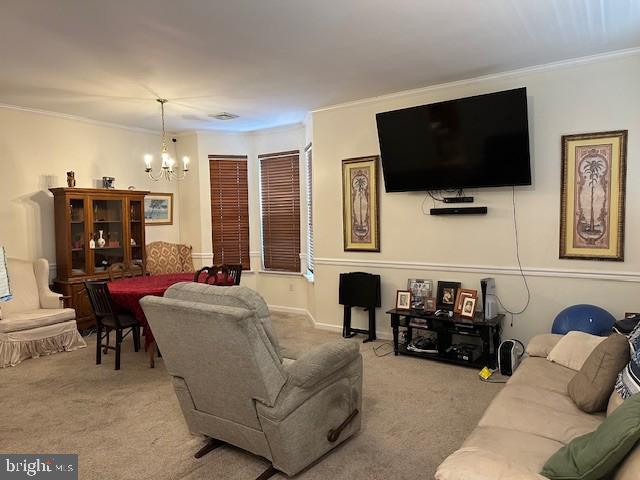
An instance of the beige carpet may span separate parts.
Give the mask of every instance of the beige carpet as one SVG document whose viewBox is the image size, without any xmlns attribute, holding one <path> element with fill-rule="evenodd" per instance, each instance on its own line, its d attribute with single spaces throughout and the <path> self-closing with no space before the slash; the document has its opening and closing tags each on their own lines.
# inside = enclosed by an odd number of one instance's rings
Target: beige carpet
<svg viewBox="0 0 640 480">
<path fill-rule="evenodd" d="M 220 448 L 198 461 L 192 456 L 203 441 L 190 435 L 186 428 L 162 360 L 157 361 L 155 370 L 148 367 L 146 353 L 134 353 L 130 338 L 124 349 L 121 372 L 113 371 L 113 353 L 104 357 L 102 366 L 95 366 L 95 337 L 89 337 L 86 349 L 26 361 L 16 367 L 0 370 L 0 453 L 78 453 L 80 479 L 209 479 L 252 480 L 269 465 L 265 460 L 231 447 Z M 461 445 L 501 386 L 479 382 L 476 370 L 407 357 L 375 356 L 371 344 L 360 344 L 364 362 L 363 428 L 360 433 L 296 477 L 304 480 L 327 479 L 401 479 L 432 478 L 438 464 Z M 302 352 L 318 344 L 338 339 L 337 333 L 314 330 L 302 317 L 274 313 L 274 323 L 285 352 Z M 391 350 L 384 345 L 379 353 Z M 278 474 L 274 479 L 287 478 Z"/>
</svg>

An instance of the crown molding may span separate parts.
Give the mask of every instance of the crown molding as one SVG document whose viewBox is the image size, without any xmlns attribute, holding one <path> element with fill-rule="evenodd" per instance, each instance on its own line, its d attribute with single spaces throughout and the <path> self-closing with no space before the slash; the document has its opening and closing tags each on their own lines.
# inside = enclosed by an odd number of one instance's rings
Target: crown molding
<svg viewBox="0 0 640 480">
<path fill-rule="evenodd" d="M 161 131 L 158 131 L 108 122 L 96 120 L 85 117 L 69 114 L 14 105 L 8 104 L 0 103 L 0 108 L 17 111 L 41 115 L 93 125 L 130 131 L 139 133 L 143 133 L 157 135 L 161 135 Z"/>
<path fill-rule="evenodd" d="M 316 113 L 355 106 L 362 105 L 380 101 L 390 100 L 395 98 L 415 96 L 448 88 L 470 85 L 487 81 L 515 77 L 526 74 L 557 70 L 568 68 L 579 65 L 584 65 L 617 58 L 622 58 L 636 55 L 640 55 L 640 47 L 634 47 L 632 48 L 563 60 L 512 70 L 479 76 L 412 89 L 335 104 L 312 110 L 311 113 Z"/>
</svg>

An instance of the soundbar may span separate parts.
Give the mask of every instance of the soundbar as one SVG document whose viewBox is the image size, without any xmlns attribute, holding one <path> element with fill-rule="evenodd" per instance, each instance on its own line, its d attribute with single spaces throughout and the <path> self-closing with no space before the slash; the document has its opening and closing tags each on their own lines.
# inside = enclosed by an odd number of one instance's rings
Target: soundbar
<svg viewBox="0 0 640 480">
<path fill-rule="evenodd" d="M 454 215 L 477 214 L 487 214 L 487 207 L 453 207 L 449 208 L 430 208 L 430 215 Z"/>
<path fill-rule="evenodd" d="M 474 197 L 472 196 L 459 196 L 455 197 L 444 197 L 443 200 L 444 203 L 473 203 L 474 201 Z"/>
</svg>

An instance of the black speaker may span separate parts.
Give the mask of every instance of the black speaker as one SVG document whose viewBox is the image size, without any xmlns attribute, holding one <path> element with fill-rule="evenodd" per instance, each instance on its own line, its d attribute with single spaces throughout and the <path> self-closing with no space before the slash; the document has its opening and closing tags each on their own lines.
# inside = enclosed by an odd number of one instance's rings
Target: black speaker
<svg viewBox="0 0 640 480">
<path fill-rule="evenodd" d="M 381 307 L 381 298 L 380 275 L 376 275 L 363 272 L 353 272 L 349 273 L 341 273 L 339 281 L 339 304 L 357 307 Z"/>
</svg>

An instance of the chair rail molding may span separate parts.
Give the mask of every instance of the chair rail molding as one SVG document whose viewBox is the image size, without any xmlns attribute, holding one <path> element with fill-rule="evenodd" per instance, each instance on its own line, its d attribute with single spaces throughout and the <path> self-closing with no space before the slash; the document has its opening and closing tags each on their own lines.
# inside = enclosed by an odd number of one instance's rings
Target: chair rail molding
<svg viewBox="0 0 640 480">
<path fill-rule="evenodd" d="M 471 265 L 435 263 L 382 260 L 366 260 L 335 258 L 320 258 L 316 257 L 313 262 L 317 266 L 344 266 L 385 269 L 435 271 L 469 273 L 481 275 L 493 275 L 520 276 L 520 269 L 515 266 Z M 538 267 L 524 267 L 522 271 L 527 277 L 549 277 L 596 280 L 623 282 L 640 283 L 640 272 L 628 271 L 592 271 L 576 269 L 543 268 Z"/>
</svg>

